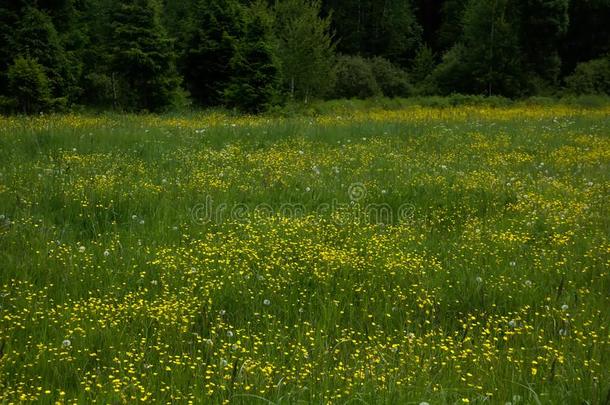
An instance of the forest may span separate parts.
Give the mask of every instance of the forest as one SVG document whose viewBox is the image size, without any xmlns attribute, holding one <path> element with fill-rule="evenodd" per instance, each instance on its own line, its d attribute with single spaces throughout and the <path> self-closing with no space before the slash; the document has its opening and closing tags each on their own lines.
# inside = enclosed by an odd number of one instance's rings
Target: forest
<svg viewBox="0 0 610 405">
<path fill-rule="evenodd" d="M 567 94 L 610 94 L 610 0 L 173 0 L 1 0 L 0 5 L 0 112 L 9 114 L 90 109 L 138 112 L 160 112 L 175 109 L 220 107 L 254 114 L 290 102 L 306 103 L 318 99 L 393 97 L 463 94 L 506 97 L 516 99 L 532 96 L 561 96 Z"/>
</svg>

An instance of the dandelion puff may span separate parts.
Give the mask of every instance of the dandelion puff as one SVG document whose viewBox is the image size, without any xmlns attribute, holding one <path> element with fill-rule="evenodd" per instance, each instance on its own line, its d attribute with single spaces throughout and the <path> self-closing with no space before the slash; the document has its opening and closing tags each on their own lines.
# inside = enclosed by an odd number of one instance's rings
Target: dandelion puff
<svg viewBox="0 0 610 405">
<path fill-rule="evenodd" d="M 308 188 L 307 186 L 305 190 L 307 191 L 305 192 L 310 192 L 311 190 L 312 189 L 308 186 Z"/>
<path fill-rule="evenodd" d="M 418 404 L 420 405 L 430 405 L 428 402 L 424 401 L 423 401 Z"/>
<path fill-rule="evenodd" d="M 133 214 L 135 215 L 132 215 L 132 220 L 136 220 L 137 219 L 137 215 Z"/>
<path fill-rule="evenodd" d="M 105 250 L 103 253 L 104 256 L 107 257 L 111 254 L 110 253 L 109 250 Z"/>
<path fill-rule="evenodd" d="M 224 316 L 226 313 L 227 312 L 223 309 L 219 311 L 219 315 Z"/>
<path fill-rule="evenodd" d="M 478 283 L 482 283 L 483 281 L 483 280 L 479 275 L 478 277 L 477 275 L 476 280 Z"/>
<path fill-rule="evenodd" d="M 81 245 L 78 250 L 79 250 L 80 253 L 84 253 L 86 249 L 86 247 Z"/>
<path fill-rule="evenodd" d="M 140 220 L 139 223 L 141 225 L 142 225 L 146 222 L 144 220 Z"/>
<path fill-rule="evenodd" d="M 570 307 L 566 304 L 563 304 L 561 307 L 561 308 L 563 311 L 567 311 L 569 308 Z"/>
<path fill-rule="evenodd" d="M 263 303 L 265 306 L 269 306 L 271 303 L 272 302 L 268 299 L 265 299 L 263 302 Z"/>
<path fill-rule="evenodd" d="M 532 282 L 529 280 L 527 280 L 524 282 L 525 286 L 530 287 L 532 286 Z"/>
<path fill-rule="evenodd" d="M 231 338 L 235 335 L 234 334 L 233 332 L 229 330 L 228 332 L 227 330 L 227 335 L 230 339 Z"/>
<path fill-rule="evenodd" d="M 220 363 L 221 367 L 226 367 L 228 365 L 228 361 L 224 359 L 221 359 Z"/>
<path fill-rule="evenodd" d="M 511 320 L 508 322 L 508 326 L 511 328 L 515 328 L 517 324 L 515 320 Z"/>
<path fill-rule="evenodd" d="M 62 343 L 62 347 L 66 347 L 66 348 L 71 346 L 71 341 L 68 339 L 64 339 Z"/>
</svg>

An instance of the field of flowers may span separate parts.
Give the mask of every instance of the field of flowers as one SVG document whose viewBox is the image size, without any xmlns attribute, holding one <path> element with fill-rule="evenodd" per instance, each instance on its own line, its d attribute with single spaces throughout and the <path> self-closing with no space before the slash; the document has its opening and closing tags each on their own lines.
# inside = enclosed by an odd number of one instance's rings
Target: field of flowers
<svg viewBox="0 0 610 405">
<path fill-rule="evenodd" d="M 189 116 L 58 116 L 0 119 L 0 403 L 131 403 L 142 402 L 264 404 L 320 403 L 409 404 L 606 404 L 610 403 L 610 108 L 516 107 L 498 109 L 469 107 L 355 111 L 315 116 L 273 117 L 230 117 L 213 113 Z"/>
</svg>

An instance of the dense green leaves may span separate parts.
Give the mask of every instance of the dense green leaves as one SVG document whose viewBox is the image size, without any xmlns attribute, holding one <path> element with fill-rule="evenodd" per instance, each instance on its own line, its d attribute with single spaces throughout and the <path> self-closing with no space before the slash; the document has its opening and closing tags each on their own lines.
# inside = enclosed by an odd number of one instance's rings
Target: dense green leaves
<svg viewBox="0 0 610 405">
<path fill-rule="evenodd" d="M 149 0 L 129 0 L 122 3 L 114 15 L 113 59 L 112 59 L 113 71 L 118 73 L 118 78 L 123 82 L 121 100 L 124 106 L 128 108 L 143 109 L 157 111 L 171 104 L 172 96 L 177 87 L 179 80 L 175 73 L 174 56 L 171 43 L 165 34 L 164 30 L 159 21 L 159 13 L 154 4 Z"/>
<path fill-rule="evenodd" d="M 17 103 L 17 107 L 24 113 L 31 113 L 43 111 L 49 108 L 51 101 L 51 94 L 49 81 L 42 66 L 34 59 L 30 58 L 18 57 L 8 69 L 8 74 L 9 88 Z"/>
<path fill-rule="evenodd" d="M 0 99 L 4 112 L 22 103 L 9 87 L 9 68 L 17 59 L 28 61 L 31 74 L 35 63 L 40 67 L 48 85 L 51 108 L 84 106 L 98 108 L 157 111 L 189 104 L 203 107 L 222 106 L 256 113 L 289 98 L 302 103 L 315 98 L 346 96 L 366 97 L 381 94 L 392 97 L 414 94 L 443 94 L 462 93 L 516 97 L 535 95 L 557 95 L 564 91 L 605 93 L 606 66 L 604 56 L 610 52 L 610 0 L 567 1 L 561 0 L 227 0 L 0 0 Z M 378 89 L 373 91 L 369 80 L 354 81 L 370 70 Z M 335 51 L 354 58 L 336 58 Z"/>
</svg>

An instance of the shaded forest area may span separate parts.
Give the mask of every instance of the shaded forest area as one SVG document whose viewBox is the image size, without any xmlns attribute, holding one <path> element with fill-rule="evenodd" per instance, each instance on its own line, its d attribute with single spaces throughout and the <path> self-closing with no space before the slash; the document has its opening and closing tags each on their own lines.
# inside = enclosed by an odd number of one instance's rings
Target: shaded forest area
<svg viewBox="0 0 610 405">
<path fill-rule="evenodd" d="M 610 0 L 256 0 L 0 0 L 0 113 L 32 113 L 80 108 L 111 109 L 127 111 L 160 111 L 190 107 L 224 107 L 255 113 L 289 101 L 306 102 L 313 99 L 389 97 L 465 94 L 519 98 L 535 95 L 554 96 L 565 94 L 610 94 Z"/>
</svg>

